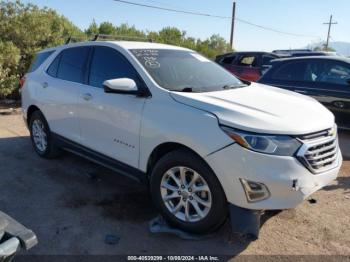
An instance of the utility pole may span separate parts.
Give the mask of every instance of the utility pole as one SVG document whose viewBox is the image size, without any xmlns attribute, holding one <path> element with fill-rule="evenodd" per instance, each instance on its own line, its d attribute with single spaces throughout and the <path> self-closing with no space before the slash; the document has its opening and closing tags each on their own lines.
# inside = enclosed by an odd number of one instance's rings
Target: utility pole
<svg viewBox="0 0 350 262">
<path fill-rule="evenodd" d="M 327 51 L 329 47 L 329 43 L 331 30 L 332 25 L 334 25 L 338 24 L 337 22 L 333 22 L 333 17 L 331 14 L 330 19 L 331 20 L 327 23 L 322 23 L 329 26 L 328 31 L 327 39 L 326 44 L 326 51 Z"/>
<path fill-rule="evenodd" d="M 234 39 L 234 35 L 235 23 L 235 19 L 236 7 L 236 3 L 234 0 L 233 5 L 232 16 L 232 20 L 231 31 L 230 44 L 233 50 L 234 46 L 234 42 L 233 44 Z"/>
</svg>

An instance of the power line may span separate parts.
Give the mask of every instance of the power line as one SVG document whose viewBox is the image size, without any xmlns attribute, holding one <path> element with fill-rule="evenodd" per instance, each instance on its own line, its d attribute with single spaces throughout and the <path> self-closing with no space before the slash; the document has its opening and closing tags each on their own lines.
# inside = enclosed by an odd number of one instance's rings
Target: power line
<svg viewBox="0 0 350 262">
<path fill-rule="evenodd" d="M 144 7 L 161 10 L 166 11 L 174 12 L 179 13 L 183 13 L 193 15 L 210 17 L 217 18 L 228 19 L 228 18 L 232 19 L 232 17 L 222 16 L 209 14 L 192 11 L 191 11 L 176 9 L 169 8 L 157 6 L 145 4 L 132 2 L 123 0 L 112 0 L 114 1 L 123 3 L 131 5 L 139 6 Z"/>
<path fill-rule="evenodd" d="M 139 3 L 123 0 L 113 0 L 113 1 L 131 5 L 155 9 L 172 12 L 181 13 L 192 15 L 208 17 L 213 18 L 225 19 L 229 19 L 231 20 L 234 18 L 227 16 L 223 16 L 205 13 L 187 10 L 178 9 L 162 7 L 153 5 Z M 247 20 L 236 17 L 235 20 L 242 23 L 259 28 L 264 30 L 271 31 L 276 33 L 288 35 L 296 37 L 318 38 L 320 38 L 319 36 L 300 34 L 292 33 L 272 28 L 260 25 L 247 21 Z M 154 2 L 156 1 L 151 1 Z"/>
<path fill-rule="evenodd" d="M 318 36 L 312 35 L 308 35 L 292 33 L 283 31 L 280 30 L 267 27 L 256 24 L 253 23 L 246 20 L 240 19 L 241 18 L 236 18 L 237 21 L 243 23 L 259 28 L 270 31 L 277 33 L 289 35 L 297 37 L 301 37 L 316 38 L 321 38 Z"/>
</svg>

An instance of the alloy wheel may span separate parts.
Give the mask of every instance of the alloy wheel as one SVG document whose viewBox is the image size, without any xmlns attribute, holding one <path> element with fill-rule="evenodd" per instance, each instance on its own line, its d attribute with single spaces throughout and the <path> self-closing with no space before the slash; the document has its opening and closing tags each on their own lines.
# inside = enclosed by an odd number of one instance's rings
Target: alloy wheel
<svg viewBox="0 0 350 262">
<path fill-rule="evenodd" d="M 182 221 L 187 222 L 197 222 L 203 220 L 208 214 L 212 205 L 212 195 L 209 186 L 203 177 L 198 173 L 190 168 L 180 166 L 176 166 L 167 171 L 163 176 L 160 187 L 163 202 L 169 211 L 176 217 Z"/>
<path fill-rule="evenodd" d="M 45 127 L 42 121 L 38 119 L 35 119 L 32 124 L 32 134 L 34 143 L 37 149 L 41 152 L 45 152 L 47 148 L 47 135 L 45 131 Z"/>
</svg>

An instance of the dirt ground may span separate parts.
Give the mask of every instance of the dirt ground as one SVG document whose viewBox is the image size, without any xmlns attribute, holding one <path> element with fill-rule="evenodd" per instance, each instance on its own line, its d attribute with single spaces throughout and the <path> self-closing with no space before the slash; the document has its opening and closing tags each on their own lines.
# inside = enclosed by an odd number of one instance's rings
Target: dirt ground
<svg viewBox="0 0 350 262">
<path fill-rule="evenodd" d="M 46 255 L 125 254 L 154 255 L 159 254 L 190 254 L 195 255 L 206 254 L 225 255 L 232 257 L 239 255 L 350 255 L 350 133 L 340 133 L 341 143 L 345 160 L 338 180 L 312 196 L 317 201 L 316 205 L 306 201 L 294 210 L 284 211 L 280 213 L 270 212 L 265 215 L 259 240 L 253 242 L 247 238 L 231 235 L 227 225 L 211 238 L 198 241 L 185 241 L 169 235 L 152 235 L 148 229 L 149 220 L 156 216 L 147 189 L 130 180 L 85 160 L 67 153 L 58 159 L 48 161 L 39 158 L 33 151 L 27 131 L 20 115 L 16 113 L 11 115 L 0 114 L 0 209 L 14 217 L 37 233 L 39 245 L 30 251 L 30 254 Z M 115 245 L 105 244 L 105 237 L 110 234 L 117 236 L 119 240 Z"/>
</svg>

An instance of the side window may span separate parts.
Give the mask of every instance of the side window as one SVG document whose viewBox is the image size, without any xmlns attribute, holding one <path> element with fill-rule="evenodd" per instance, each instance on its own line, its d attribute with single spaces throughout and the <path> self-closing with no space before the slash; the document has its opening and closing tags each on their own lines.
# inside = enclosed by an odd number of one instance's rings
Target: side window
<svg viewBox="0 0 350 262">
<path fill-rule="evenodd" d="M 73 48 L 66 49 L 61 53 L 61 57 L 57 73 L 57 78 L 65 80 L 74 82 L 83 83 L 84 71 L 86 63 L 87 58 L 89 53 L 90 47 L 77 47 Z"/>
<path fill-rule="evenodd" d="M 62 55 L 58 55 L 54 60 L 49 67 L 47 71 L 48 74 L 53 77 L 57 77 L 57 73 L 58 69 L 61 56 Z"/>
<path fill-rule="evenodd" d="M 45 61 L 50 55 L 54 53 L 54 51 L 50 51 L 46 52 L 38 53 L 35 57 L 28 71 L 29 73 L 33 72 L 39 68 Z"/>
<path fill-rule="evenodd" d="M 293 81 L 304 81 L 305 77 L 306 67 L 307 69 L 307 63 L 303 61 L 298 61 L 300 62 L 290 62 L 286 64 L 283 65 L 272 74 L 271 78 L 276 80 Z"/>
<path fill-rule="evenodd" d="M 237 56 L 226 56 L 228 57 L 223 58 L 221 62 L 221 63 L 226 64 L 232 64 L 234 61 L 236 57 Z"/>
<path fill-rule="evenodd" d="M 345 64 L 335 61 L 324 61 L 320 60 L 318 61 L 318 65 L 317 67 L 318 71 L 314 73 L 315 75 L 315 82 L 320 82 L 336 84 L 349 86 L 350 74 L 350 66 L 346 66 Z"/>
<path fill-rule="evenodd" d="M 136 71 L 123 55 L 122 55 L 117 51 L 111 48 L 107 47 L 95 47 L 93 57 L 91 62 L 89 80 L 89 85 L 102 88 L 104 81 L 113 79 L 122 78 L 129 78 L 135 80 L 138 85 L 138 79 Z"/>
<path fill-rule="evenodd" d="M 240 66 L 245 66 L 256 67 L 257 65 L 257 60 L 256 56 L 246 55 L 248 56 L 242 56 L 239 61 L 237 65 Z"/>
</svg>

